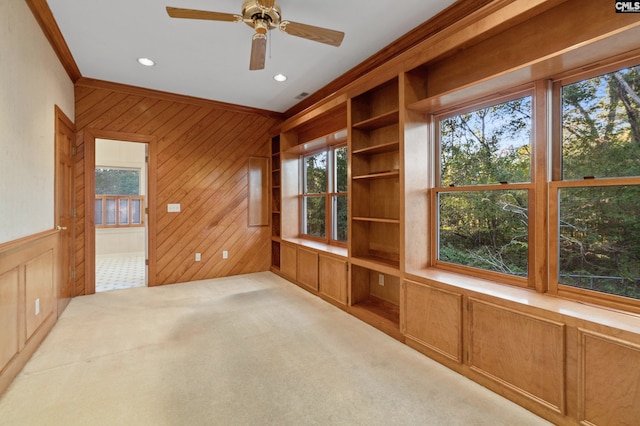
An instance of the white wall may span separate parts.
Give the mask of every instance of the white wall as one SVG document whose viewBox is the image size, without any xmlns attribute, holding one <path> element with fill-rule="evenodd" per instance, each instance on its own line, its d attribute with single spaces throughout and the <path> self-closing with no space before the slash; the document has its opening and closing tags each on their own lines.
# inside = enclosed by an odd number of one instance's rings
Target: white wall
<svg viewBox="0 0 640 426">
<path fill-rule="evenodd" d="M 96 139 L 95 155 L 96 167 L 140 168 L 140 191 L 142 195 L 146 195 L 146 169 L 145 164 L 146 144 L 100 139 Z M 97 228 L 95 242 L 96 255 L 132 254 L 141 255 L 145 254 L 145 227 L 133 227 L 131 228 L 117 228 L 111 229 Z"/>
<path fill-rule="evenodd" d="M 143 256 L 145 253 L 145 227 L 133 227 L 131 228 L 116 228 L 112 229 L 96 228 L 95 245 L 95 250 L 96 256 L 110 255 L 130 255 Z"/>
<path fill-rule="evenodd" d="M 73 122 L 74 118 L 74 86 L 24 0 L 0 0 L 0 244 L 54 228 L 54 176 L 55 166 L 54 143 L 54 106 L 57 105 Z"/>
</svg>

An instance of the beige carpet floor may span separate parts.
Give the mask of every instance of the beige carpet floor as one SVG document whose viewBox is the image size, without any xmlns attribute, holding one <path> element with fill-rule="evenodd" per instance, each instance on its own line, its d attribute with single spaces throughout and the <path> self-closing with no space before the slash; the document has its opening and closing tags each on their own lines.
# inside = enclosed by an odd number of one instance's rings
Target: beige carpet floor
<svg viewBox="0 0 640 426">
<path fill-rule="evenodd" d="M 269 272 L 152 288 L 142 287 L 74 298 L 52 331 L 0 401 L 0 425 L 419 425 L 536 425 L 549 424 L 533 414 L 457 374 L 316 297 Z"/>
</svg>

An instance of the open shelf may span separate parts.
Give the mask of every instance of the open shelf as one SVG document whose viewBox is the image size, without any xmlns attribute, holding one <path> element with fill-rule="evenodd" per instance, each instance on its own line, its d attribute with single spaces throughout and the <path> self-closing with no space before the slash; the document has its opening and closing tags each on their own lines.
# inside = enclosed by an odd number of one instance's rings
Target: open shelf
<svg viewBox="0 0 640 426">
<path fill-rule="evenodd" d="M 280 237 L 280 212 L 272 212 L 272 237 Z"/>
<path fill-rule="evenodd" d="M 400 223 L 399 219 L 386 218 L 376 217 L 364 217 L 358 216 L 360 217 L 353 217 L 352 220 L 355 221 L 372 222 L 387 223 L 394 224 L 398 224 Z"/>
<path fill-rule="evenodd" d="M 395 337 L 399 337 L 400 309 L 400 279 L 398 274 L 390 274 L 386 272 L 360 266 L 352 262 L 351 269 L 351 309 L 352 313 L 370 324 Z"/>
<path fill-rule="evenodd" d="M 351 118 L 352 128 L 367 129 L 381 127 L 398 121 L 399 115 L 399 81 L 397 77 L 370 89 L 352 99 Z"/>
<path fill-rule="evenodd" d="M 373 145 L 358 149 L 354 149 L 352 152 L 353 155 L 371 155 L 390 152 L 397 152 L 399 149 L 399 141 L 392 141 L 390 142 L 382 143 Z"/>
<path fill-rule="evenodd" d="M 281 208 L 280 192 L 280 188 L 279 186 L 277 187 L 272 187 L 272 211 L 276 212 L 280 212 Z"/>
<path fill-rule="evenodd" d="M 352 191 L 354 195 L 352 197 L 352 219 L 355 225 L 379 222 L 382 224 L 396 224 L 395 229 L 400 222 L 399 197 L 399 179 L 396 177 L 387 179 L 355 179 L 352 183 Z M 394 230 L 378 227 L 375 231 L 391 232 L 395 234 Z M 367 235 L 356 235 L 357 239 L 367 238 Z M 370 231 L 373 229 L 362 229 L 362 231 Z"/>
<path fill-rule="evenodd" d="M 271 247 L 271 256 L 272 260 L 271 263 L 272 268 L 279 270 L 280 268 L 280 242 L 276 240 L 272 240 Z"/>
<path fill-rule="evenodd" d="M 279 136 L 275 136 L 272 138 L 271 145 L 271 151 L 273 155 L 278 154 L 279 154 L 280 150 L 280 138 Z"/>
<path fill-rule="evenodd" d="M 368 255 L 352 256 L 352 263 L 365 267 L 382 271 L 386 271 L 388 273 L 399 273 L 399 260 L 394 258 L 379 256 L 372 254 L 366 254 Z"/>
<path fill-rule="evenodd" d="M 352 306 L 357 309 L 361 309 L 366 311 L 387 321 L 392 324 L 399 325 L 400 310 L 398 306 L 373 296 L 369 296 L 371 297 Z"/>
<path fill-rule="evenodd" d="M 383 179 L 397 177 L 399 176 L 399 170 L 393 170 L 389 171 L 385 171 L 373 173 L 368 174 L 364 175 L 353 176 L 352 180 L 373 179 Z"/>
<path fill-rule="evenodd" d="M 391 125 L 397 123 L 399 119 L 399 109 L 395 109 L 381 114 L 358 122 L 353 124 L 352 127 L 359 130 L 373 130 Z"/>
</svg>

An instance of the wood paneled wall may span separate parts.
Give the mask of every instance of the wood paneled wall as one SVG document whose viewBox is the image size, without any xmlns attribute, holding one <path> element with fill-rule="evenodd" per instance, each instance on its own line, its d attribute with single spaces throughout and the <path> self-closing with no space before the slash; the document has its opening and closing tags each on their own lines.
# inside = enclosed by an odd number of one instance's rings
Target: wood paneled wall
<svg viewBox="0 0 640 426">
<path fill-rule="evenodd" d="M 87 247 L 87 213 L 92 210 L 85 205 L 85 185 L 84 154 L 93 151 L 84 144 L 93 142 L 88 133 L 112 132 L 137 138 L 146 135 L 152 142 L 149 169 L 155 171 L 155 182 L 150 182 L 149 198 L 155 198 L 155 223 L 150 225 L 150 259 L 153 258 L 155 275 L 148 278 L 151 285 L 174 283 L 269 270 L 269 264 L 270 238 L 269 227 L 248 227 L 248 160 L 250 156 L 266 157 L 270 155 L 269 129 L 278 123 L 279 115 L 269 112 L 92 80 L 82 79 L 76 85 L 76 127 L 78 131 L 77 146 L 76 189 L 77 222 L 76 227 L 76 294 L 84 294 L 88 278 L 85 255 L 92 253 L 91 247 Z M 180 203 L 181 213 L 167 213 L 167 203 Z M 202 253 L 202 262 L 194 262 L 195 252 Z M 229 258 L 222 260 L 222 250 L 228 250 Z"/>
<path fill-rule="evenodd" d="M 59 245 L 59 234 L 53 230 L 5 244 L 0 245 L 0 395 L 4 392 L 46 336 L 57 320 L 57 300 L 60 294 L 58 271 L 55 262 Z"/>
</svg>

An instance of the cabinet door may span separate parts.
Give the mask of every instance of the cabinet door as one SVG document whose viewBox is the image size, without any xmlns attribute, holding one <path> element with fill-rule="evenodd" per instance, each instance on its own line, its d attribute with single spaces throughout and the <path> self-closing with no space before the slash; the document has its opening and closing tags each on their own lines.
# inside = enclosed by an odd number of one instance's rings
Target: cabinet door
<svg viewBox="0 0 640 426">
<path fill-rule="evenodd" d="M 405 281 L 403 298 L 404 304 L 404 330 L 406 338 L 415 344 L 434 350 L 458 363 L 462 363 L 462 320 L 463 298 L 462 294 L 448 291 L 417 282 Z"/>
<path fill-rule="evenodd" d="M 319 289 L 322 294 L 342 304 L 347 304 L 347 284 L 348 280 L 347 269 L 347 261 L 327 256 L 319 255 Z"/>
<path fill-rule="evenodd" d="M 318 256 L 317 252 L 305 249 L 298 248 L 297 259 L 297 275 L 299 283 L 304 285 L 316 291 L 318 290 Z"/>
<path fill-rule="evenodd" d="M 281 244 L 280 247 L 281 252 L 280 255 L 280 267 L 281 273 L 292 280 L 296 280 L 297 276 L 296 272 L 297 268 L 296 251 L 296 247 L 291 245 L 285 244 Z"/>
</svg>

